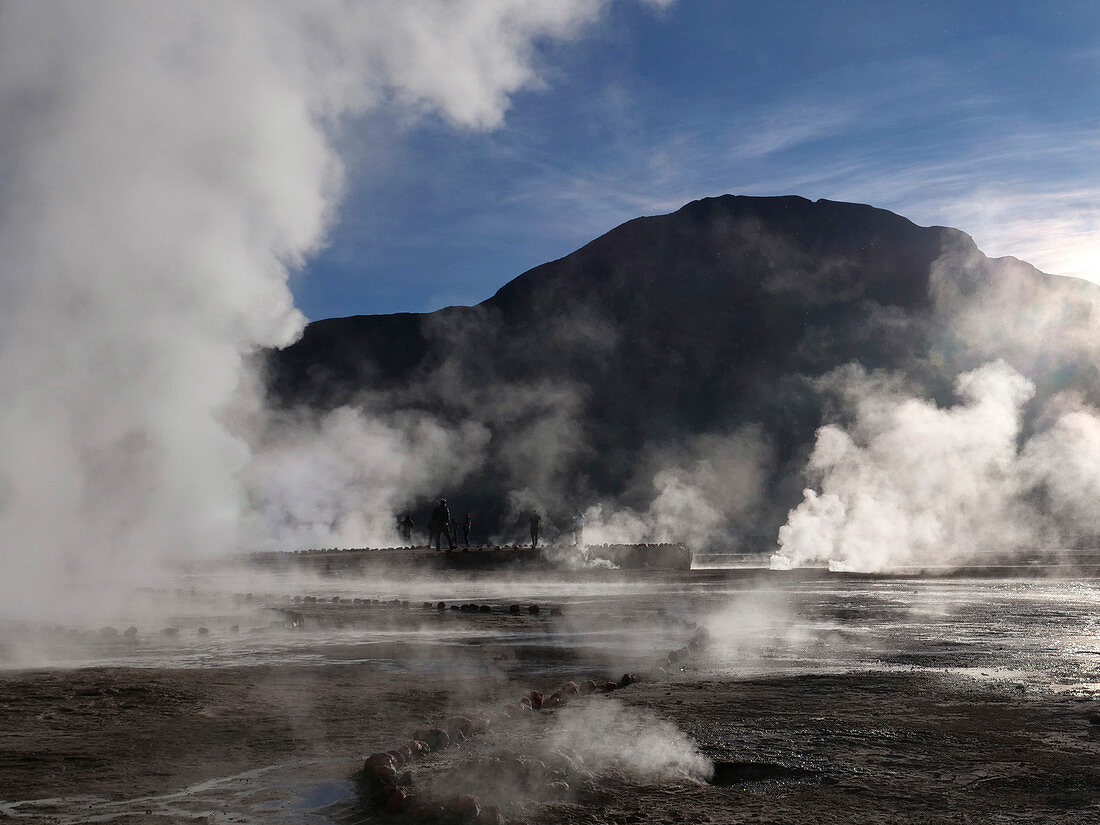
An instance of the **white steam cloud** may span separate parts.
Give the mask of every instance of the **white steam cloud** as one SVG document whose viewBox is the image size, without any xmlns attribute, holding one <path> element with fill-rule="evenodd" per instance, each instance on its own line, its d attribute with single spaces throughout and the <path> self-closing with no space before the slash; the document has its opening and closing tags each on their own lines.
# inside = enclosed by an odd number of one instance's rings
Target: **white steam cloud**
<svg viewBox="0 0 1100 825">
<path fill-rule="evenodd" d="M 1100 510 L 1095 503 L 1100 490 L 1100 412 L 1069 395 L 1056 396 L 1036 423 L 1038 431 L 1026 438 L 1023 426 L 1024 407 L 1034 394 L 1034 384 L 1003 361 L 994 361 L 959 376 L 955 386 L 960 403 L 945 408 L 908 393 L 896 377 L 867 373 L 856 367 L 846 367 L 827 378 L 840 394 L 851 423 L 822 426 L 806 471 L 816 483 L 779 532 L 780 551 L 772 563 L 783 567 L 825 562 L 839 569 L 869 571 L 901 567 L 923 568 L 972 562 L 990 553 L 1008 555 L 1023 550 L 1051 549 L 1084 533 L 1095 534 L 1100 524 Z"/>
<path fill-rule="evenodd" d="M 391 416 L 389 420 L 343 406 L 315 422 L 293 418 L 271 424 L 243 475 L 257 519 L 255 535 L 277 538 L 295 548 L 336 545 L 341 547 L 394 546 L 400 544 L 395 515 L 409 510 L 416 501 L 459 483 L 470 470 L 480 465 L 489 430 L 473 421 L 449 430 L 426 415 L 409 413 Z"/>
<path fill-rule="evenodd" d="M 601 503 L 586 508 L 585 540 L 591 544 L 682 542 L 694 549 L 732 548 L 741 545 L 740 529 L 748 527 L 765 503 L 768 477 L 775 464 L 772 445 L 760 426 L 748 425 L 728 435 L 708 434 L 700 436 L 675 451 L 659 451 L 644 462 L 639 475 L 651 480 L 652 496 L 645 510 L 607 508 Z"/>
<path fill-rule="evenodd" d="M 651 781 L 684 776 L 700 781 L 709 779 L 713 771 L 712 763 L 699 752 L 694 742 L 671 722 L 645 709 L 628 708 L 613 699 L 599 704 L 585 703 L 560 714 L 548 735 L 546 745 L 549 750 L 571 752 L 578 755 L 587 768 L 601 772 L 613 770 L 644 780 Z"/>
<path fill-rule="evenodd" d="M 511 92 L 537 84 L 536 41 L 574 36 L 605 4 L 583 0 L 419 0 L 243 2 L 102 2 L 4 3 L 0 8 L 0 382 L 0 598 L 11 611 L 28 607 L 66 581 L 170 554 L 223 549 L 239 544 L 249 509 L 238 482 L 249 451 L 225 424 L 241 394 L 242 358 L 258 348 L 288 344 L 304 323 L 287 288 L 287 274 L 323 243 L 341 193 L 342 167 L 332 143 L 341 124 L 378 106 L 397 106 L 414 115 L 436 111 L 458 127 L 489 128 L 501 123 Z M 342 436 L 348 422 L 335 420 L 290 445 L 294 450 L 334 429 Z M 352 446 L 371 451 L 388 435 L 368 427 Z M 381 483 L 386 503 L 400 500 L 384 471 Z M 317 512 L 303 523 L 332 522 L 333 513 Z M 374 481 L 361 477 L 360 491 L 374 494 Z M 318 462 L 336 460 L 322 448 Z"/>
</svg>

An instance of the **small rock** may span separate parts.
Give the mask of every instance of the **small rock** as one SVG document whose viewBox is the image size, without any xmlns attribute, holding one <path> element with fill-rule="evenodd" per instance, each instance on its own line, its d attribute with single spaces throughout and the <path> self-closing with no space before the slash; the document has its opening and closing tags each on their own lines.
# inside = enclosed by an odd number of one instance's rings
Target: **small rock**
<svg viewBox="0 0 1100 825">
<path fill-rule="evenodd" d="M 470 718 L 463 716 L 456 716 L 447 720 L 446 727 L 448 732 L 453 738 L 458 735 L 465 739 L 472 734 L 474 725 Z"/>
<path fill-rule="evenodd" d="M 459 819 L 475 819 L 480 816 L 481 810 L 478 798 L 469 794 L 463 794 L 455 797 L 450 800 L 445 807 L 447 813 L 452 816 Z"/>
<path fill-rule="evenodd" d="M 369 764 L 364 767 L 363 774 L 366 779 L 373 784 L 385 786 L 394 784 L 398 773 L 392 763 L 385 764 L 381 763 L 376 764 Z"/>
</svg>

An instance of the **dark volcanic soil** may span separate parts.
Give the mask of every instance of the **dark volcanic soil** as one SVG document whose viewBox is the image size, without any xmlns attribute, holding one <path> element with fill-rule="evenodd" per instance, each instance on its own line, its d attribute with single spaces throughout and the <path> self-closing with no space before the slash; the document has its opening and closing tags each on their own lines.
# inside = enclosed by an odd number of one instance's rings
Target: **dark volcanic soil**
<svg viewBox="0 0 1100 825">
<path fill-rule="evenodd" d="M 693 680 L 683 673 L 671 681 L 643 681 L 607 695 L 580 696 L 565 707 L 532 716 L 420 761 L 413 770 L 413 791 L 431 786 L 435 774 L 455 774 L 500 752 L 530 752 L 538 738 L 586 708 L 616 707 L 628 713 L 645 710 L 671 721 L 719 766 L 710 783 L 675 775 L 647 776 L 589 760 L 569 776 L 568 789 L 534 800 L 503 800 L 506 815 L 544 823 L 740 822 L 778 823 L 1019 822 L 1094 823 L 1100 820 L 1100 717 L 1095 703 L 1057 695 L 1027 693 L 1009 683 L 981 683 L 914 670 L 729 681 Z M 338 784 L 354 772 L 365 754 L 397 746 L 424 723 L 513 700 L 534 687 L 548 694 L 565 680 L 543 670 L 515 680 L 408 676 L 358 664 L 174 670 L 100 669 L 5 674 L 0 679 L 0 817 L 22 822 L 79 822 L 81 803 L 101 821 L 123 823 L 207 822 L 220 805 L 237 805 L 227 796 L 172 808 L 140 797 L 170 794 L 195 783 L 275 765 L 316 786 Z M 327 811 L 340 822 L 389 821 L 375 811 L 346 800 Z M 16 801 L 85 795 L 102 799 L 19 806 Z M 273 820 L 243 810 L 241 822 Z M 124 801 L 108 808 L 102 800 Z"/>
</svg>

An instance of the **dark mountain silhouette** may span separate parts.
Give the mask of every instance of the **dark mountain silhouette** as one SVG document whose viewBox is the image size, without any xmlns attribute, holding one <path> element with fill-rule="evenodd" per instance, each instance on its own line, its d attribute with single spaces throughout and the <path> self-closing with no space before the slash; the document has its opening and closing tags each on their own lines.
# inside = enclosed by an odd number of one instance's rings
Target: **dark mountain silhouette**
<svg viewBox="0 0 1100 825">
<path fill-rule="evenodd" d="M 453 492 L 495 524 L 528 503 L 561 513 L 596 499 L 642 508 L 653 495 L 652 473 L 668 456 L 707 459 L 707 436 L 724 437 L 746 427 L 767 446 L 767 497 L 733 522 L 742 535 L 770 536 L 801 497 L 803 464 L 817 428 L 831 413 L 829 392 L 816 379 L 848 363 L 895 372 L 921 393 L 951 404 L 956 374 L 998 356 L 1038 382 L 1040 399 L 1069 386 L 1096 400 L 1097 378 L 1092 340 L 1079 334 L 1096 321 L 1097 286 L 1045 274 L 1015 259 L 988 259 L 959 229 L 918 226 L 894 213 L 864 205 L 789 197 L 764 198 L 727 196 L 695 201 L 672 214 L 631 220 L 560 260 L 531 269 L 475 307 L 451 307 L 434 313 L 350 317 L 313 322 L 294 346 L 268 354 L 268 387 L 274 405 L 324 411 L 343 405 L 363 405 L 374 411 L 420 410 L 449 425 L 476 419 L 489 432 L 486 463 Z M 1012 325 L 1026 321 L 1042 334 L 1014 336 Z M 1062 308 L 1034 319 L 1037 306 Z"/>
</svg>

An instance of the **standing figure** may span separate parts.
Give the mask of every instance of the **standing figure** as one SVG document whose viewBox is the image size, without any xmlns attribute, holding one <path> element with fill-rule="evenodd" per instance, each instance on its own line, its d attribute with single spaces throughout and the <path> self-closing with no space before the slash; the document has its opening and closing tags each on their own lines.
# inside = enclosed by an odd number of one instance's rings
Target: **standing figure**
<svg viewBox="0 0 1100 825">
<path fill-rule="evenodd" d="M 441 550 L 441 537 L 446 535 L 448 543 L 448 552 L 454 549 L 454 542 L 450 532 L 450 524 L 451 520 L 449 510 L 445 499 L 441 499 L 438 505 L 433 509 L 429 523 L 429 547 L 434 543 L 437 552 Z"/>
<path fill-rule="evenodd" d="M 470 546 L 469 539 L 471 528 L 471 513 L 465 512 L 462 527 L 465 550 L 468 550 Z"/>
<path fill-rule="evenodd" d="M 578 547 L 583 546 L 583 531 L 585 523 L 585 515 L 581 512 L 578 511 L 573 519 L 574 545 Z"/>
<path fill-rule="evenodd" d="M 540 533 L 541 519 L 541 515 L 533 509 L 530 514 L 530 532 L 532 544 L 532 548 L 537 548 L 538 541 Z"/>
<path fill-rule="evenodd" d="M 399 521 L 399 526 L 404 545 L 408 546 L 412 546 L 411 535 L 415 523 L 410 513 L 406 513 Z"/>
</svg>

